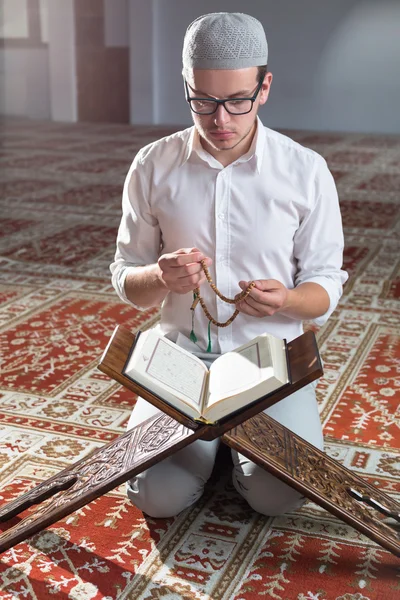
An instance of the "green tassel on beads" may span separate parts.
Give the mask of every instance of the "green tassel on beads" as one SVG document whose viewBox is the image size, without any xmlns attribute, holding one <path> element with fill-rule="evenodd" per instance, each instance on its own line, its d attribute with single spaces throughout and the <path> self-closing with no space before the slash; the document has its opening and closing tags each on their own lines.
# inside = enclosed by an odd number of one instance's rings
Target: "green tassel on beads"
<svg viewBox="0 0 400 600">
<path fill-rule="evenodd" d="M 194 312 L 198 299 L 197 293 L 193 293 L 193 303 L 191 308 L 192 314 L 192 328 L 190 334 L 190 339 L 193 343 L 197 343 L 198 340 L 196 335 L 194 331 Z"/>
<path fill-rule="evenodd" d="M 192 315 L 192 328 L 189 336 L 191 341 L 195 343 L 197 343 L 198 340 L 196 335 L 194 331 L 194 314 L 196 306 L 199 301 L 199 296 L 194 291 L 193 296 L 193 302 L 191 307 Z M 208 326 L 208 346 L 206 352 L 211 354 L 212 350 L 211 339 L 211 321 L 209 321 Z"/>
<path fill-rule="evenodd" d="M 212 350 L 211 343 L 211 321 L 209 321 L 208 326 L 208 344 L 207 351 L 209 354 Z"/>
</svg>

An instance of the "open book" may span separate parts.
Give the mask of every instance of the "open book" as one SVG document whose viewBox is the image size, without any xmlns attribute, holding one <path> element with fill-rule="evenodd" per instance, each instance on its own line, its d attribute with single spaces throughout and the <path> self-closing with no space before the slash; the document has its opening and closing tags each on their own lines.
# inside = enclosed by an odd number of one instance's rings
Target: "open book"
<svg viewBox="0 0 400 600">
<path fill-rule="evenodd" d="M 245 407 L 290 382 L 286 348 L 286 342 L 269 334 L 263 334 L 243 345 L 218 357 L 208 369 L 198 357 L 169 340 L 156 330 L 150 330 L 138 333 L 122 373 L 137 384 L 160 398 L 194 420 L 213 423 Z"/>
</svg>

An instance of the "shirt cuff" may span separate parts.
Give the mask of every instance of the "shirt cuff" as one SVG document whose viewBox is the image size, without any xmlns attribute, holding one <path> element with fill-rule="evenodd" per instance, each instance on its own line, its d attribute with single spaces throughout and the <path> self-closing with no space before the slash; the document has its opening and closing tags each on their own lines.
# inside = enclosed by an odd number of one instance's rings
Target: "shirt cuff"
<svg viewBox="0 0 400 600">
<path fill-rule="evenodd" d="M 330 300 L 330 304 L 328 310 L 322 315 L 318 317 L 311 319 L 316 325 L 320 326 L 324 325 L 330 316 L 334 311 L 338 303 L 343 291 L 342 284 L 335 280 L 331 279 L 327 277 L 323 277 L 315 276 L 307 279 L 298 283 L 299 286 L 303 283 L 316 283 L 323 287 L 327 293 Z"/>
<path fill-rule="evenodd" d="M 135 271 L 139 267 L 131 266 L 127 267 L 122 265 L 116 269 L 112 275 L 112 284 L 117 294 L 122 301 L 132 306 L 138 310 L 143 311 L 147 309 L 138 305 L 129 300 L 126 295 L 125 288 L 125 281 L 128 274 Z"/>
</svg>

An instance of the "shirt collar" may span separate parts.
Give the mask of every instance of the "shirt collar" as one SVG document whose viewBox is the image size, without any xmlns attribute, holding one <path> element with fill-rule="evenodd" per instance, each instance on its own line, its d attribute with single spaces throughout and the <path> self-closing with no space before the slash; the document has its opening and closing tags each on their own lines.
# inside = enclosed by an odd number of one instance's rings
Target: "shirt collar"
<svg viewBox="0 0 400 600">
<path fill-rule="evenodd" d="M 245 162 L 249 161 L 255 165 L 258 173 L 260 173 L 265 145 L 266 137 L 265 129 L 259 117 L 257 115 L 257 128 L 250 148 L 247 153 L 238 158 L 235 163 Z M 183 164 L 187 162 L 192 155 L 194 153 L 211 164 L 209 158 L 214 158 L 207 153 L 201 145 L 200 138 L 195 126 L 191 126 L 189 135 L 186 152 L 183 160 Z"/>
<path fill-rule="evenodd" d="M 257 172 L 261 174 L 264 153 L 266 141 L 266 130 L 261 121 L 257 115 L 257 129 L 256 136 L 257 134 L 255 154 L 256 158 Z"/>
<path fill-rule="evenodd" d="M 185 164 L 189 159 L 192 154 L 195 150 L 194 148 L 195 142 L 195 138 L 199 136 L 198 135 L 195 126 L 192 126 L 189 130 L 189 135 L 186 148 L 186 151 L 183 158 L 182 164 Z"/>
<path fill-rule="evenodd" d="M 265 145 L 266 138 L 266 134 L 265 129 L 259 117 L 257 115 L 257 128 L 254 135 L 251 145 L 247 153 L 243 155 L 237 159 L 236 163 L 251 161 L 251 162 L 255 167 L 258 173 L 260 173 Z"/>
</svg>

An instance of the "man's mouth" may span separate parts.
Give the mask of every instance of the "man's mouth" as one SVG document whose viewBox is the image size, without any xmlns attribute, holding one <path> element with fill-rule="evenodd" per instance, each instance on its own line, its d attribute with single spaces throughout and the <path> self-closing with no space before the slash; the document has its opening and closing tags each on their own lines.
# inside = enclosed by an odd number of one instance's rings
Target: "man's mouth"
<svg viewBox="0 0 400 600">
<path fill-rule="evenodd" d="M 209 132 L 211 136 L 220 139 L 227 139 L 232 137 L 236 134 L 232 131 L 226 130 L 212 130 Z"/>
</svg>

